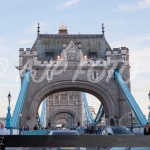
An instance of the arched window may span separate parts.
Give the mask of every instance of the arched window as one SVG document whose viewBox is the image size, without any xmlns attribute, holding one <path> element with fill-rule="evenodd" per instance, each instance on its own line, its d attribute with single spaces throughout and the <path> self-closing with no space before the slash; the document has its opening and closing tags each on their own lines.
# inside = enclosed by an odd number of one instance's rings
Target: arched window
<svg viewBox="0 0 150 150">
<path fill-rule="evenodd" d="M 53 79 L 53 75 L 52 71 L 48 70 L 47 73 L 47 80 L 52 80 Z"/>
<path fill-rule="evenodd" d="M 110 120 L 110 126 L 114 126 L 114 119 L 112 117 Z"/>
<path fill-rule="evenodd" d="M 73 97 L 73 101 L 77 101 L 76 93 Z"/>
</svg>

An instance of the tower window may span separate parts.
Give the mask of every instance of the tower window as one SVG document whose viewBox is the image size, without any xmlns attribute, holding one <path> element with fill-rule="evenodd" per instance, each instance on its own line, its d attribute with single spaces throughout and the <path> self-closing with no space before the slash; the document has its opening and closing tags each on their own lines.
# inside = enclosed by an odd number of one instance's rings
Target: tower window
<svg viewBox="0 0 150 150">
<path fill-rule="evenodd" d="M 126 61 L 126 56 L 122 56 L 123 63 L 124 62 Z"/>
<path fill-rule="evenodd" d="M 52 80 L 53 79 L 53 75 L 52 71 L 48 70 L 50 71 L 47 71 L 47 80 Z"/>
<path fill-rule="evenodd" d="M 96 70 L 92 72 L 92 80 L 97 80 L 98 78 L 98 71 Z"/>
<path fill-rule="evenodd" d="M 94 71 L 94 79 L 98 78 L 97 77 L 97 71 Z"/>
<path fill-rule="evenodd" d="M 92 59 L 97 58 L 97 52 L 90 52 L 89 54 L 90 58 L 94 58 Z"/>
<path fill-rule="evenodd" d="M 76 95 L 73 96 L 73 101 L 74 101 L 78 100 L 76 99 Z"/>
</svg>

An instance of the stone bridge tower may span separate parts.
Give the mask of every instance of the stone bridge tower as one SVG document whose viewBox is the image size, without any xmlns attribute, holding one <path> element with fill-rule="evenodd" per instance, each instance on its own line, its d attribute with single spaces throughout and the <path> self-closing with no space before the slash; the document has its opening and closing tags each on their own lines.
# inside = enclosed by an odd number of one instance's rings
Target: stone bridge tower
<svg viewBox="0 0 150 150">
<path fill-rule="evenodd" d="M 63 24 L 59 29 L 58 34 L 40 34 L 40 28 L 38 25 L 38 31 L 37 38 L 35 42 L 31 48 L 27 48 L 26 51 L 22 48 L 20 48 L 19 53 L 19 65 L 20 66 L 16 67 L 19 71 L 22 82 L 24 77 L 27 69 L 30 70 L 30 81 L 26 93 L 23 106 L 21 111 L 22 115 L 22 123 L 29 125 L 30 128 L 33 128 L 37 121 L 36 116 L 38 113 L 38 109 L 42 101 L 47 98 L 47 103 L 49 103 L 49 107 L 55 107 L 54 97 L 60 97 L 67 100 L 67 94 L 62 92 L 74 91 L 85 92 L 92 94 L 100 100 L 104 108 L 106 120 L 106 125 L 118 125 L 119 120 L 121 124 L 130 125 L 129 119 L 124 115 L 131 111 L 131 110 L 124 96 L 115 80 L 113 76 L 114 68 L 119 70 L 124 81 L 126 81 L 129 88 L 130 88 L 130 74 L 129 53 L 129 49 L 125 47 L 117 48 L 111 48 L 108 43 L 105 37 L 104 32 L 104 28 L 102 25 L 102 34 L 69 34 L 66 27 Z M 63 108 L 73 105 L 78 105 L 79 110 L 79 114 L 75 115 L 81 115 L 80 102 L 77 104 L 73 104 L 76 102 L 68 98 L 67 105 Z M 59 105 L 59 98 L 55 99 Z M 55 96 L 52 98 L 48 98 L 51 95 Z M 52 119 L 50 115 L 47 119 Z M 76 107 L 71 109 L 77 109 Z M 56 93 L 60 93 L 58 94 L 54 95 Z M 49 116 L 50 112 L 48 112 Z"/>
</svg>

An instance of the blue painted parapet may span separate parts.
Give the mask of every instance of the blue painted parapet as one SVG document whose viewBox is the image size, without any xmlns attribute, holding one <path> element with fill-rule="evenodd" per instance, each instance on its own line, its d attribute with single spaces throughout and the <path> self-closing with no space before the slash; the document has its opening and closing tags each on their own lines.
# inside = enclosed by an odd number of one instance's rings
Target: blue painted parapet
<svg viewBox="0 0 150 150">
<path fill-rule="evenodd" d="M 136 102 L 134 98 L 130 92 L 130 91 L 125 83 L 122 78 L 118 70 L 115 70 L 114 73 L 114 77 L 116 80 L 118 84 L 126 98 L 126 99 L 134 113 L 140 125 L 146 125 L 147 123 L 147 121 L 140 108 Z"/>
<path fill-rule="evenodd" d="M 31 130 L 29 131 L 22 131 L 21 134 L 24 135 L 46 135 L 51 131 L 49 130 Z"/>
<path fill-rule="evenodd" d="M 77 130 L 79 134 L 85 134 L 85 132 L 84 128 L 79 128 L 81 129 L 75 129 Z"/>
<path fill-rule="evenodd" d="M 22 108 L 26 94 L 27 88 L 28 88 L 28 84 L 30 80 L 30 70 L 26 70 L 24 78 L 22 84 L 21 88 L 17 101 L 13 114 L 11 123 L 11 127 L 16 127 L 18 126 L 19 118 L 19 114 L 21 113 L 22 109 Z"/>
<path fill-rule="evenodd" d="M 10 135 L 19 135 L 20 133 L 20 128 L 14 127 L 6 127 L 7 129 L 7 134 Z"/>
</svg>

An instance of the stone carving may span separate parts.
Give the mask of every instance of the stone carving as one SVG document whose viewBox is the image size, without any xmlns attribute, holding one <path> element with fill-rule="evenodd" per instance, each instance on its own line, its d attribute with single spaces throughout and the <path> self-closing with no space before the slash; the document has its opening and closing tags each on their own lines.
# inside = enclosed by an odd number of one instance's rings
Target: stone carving
<svg viewBox="0 0 150 150">
<path fill-rule="evenodd" d="M 76 60 L 77 58 L 77 52 L 73 50 L 71 50 L 67 52 L 67 60 Z"/>
</svg>

